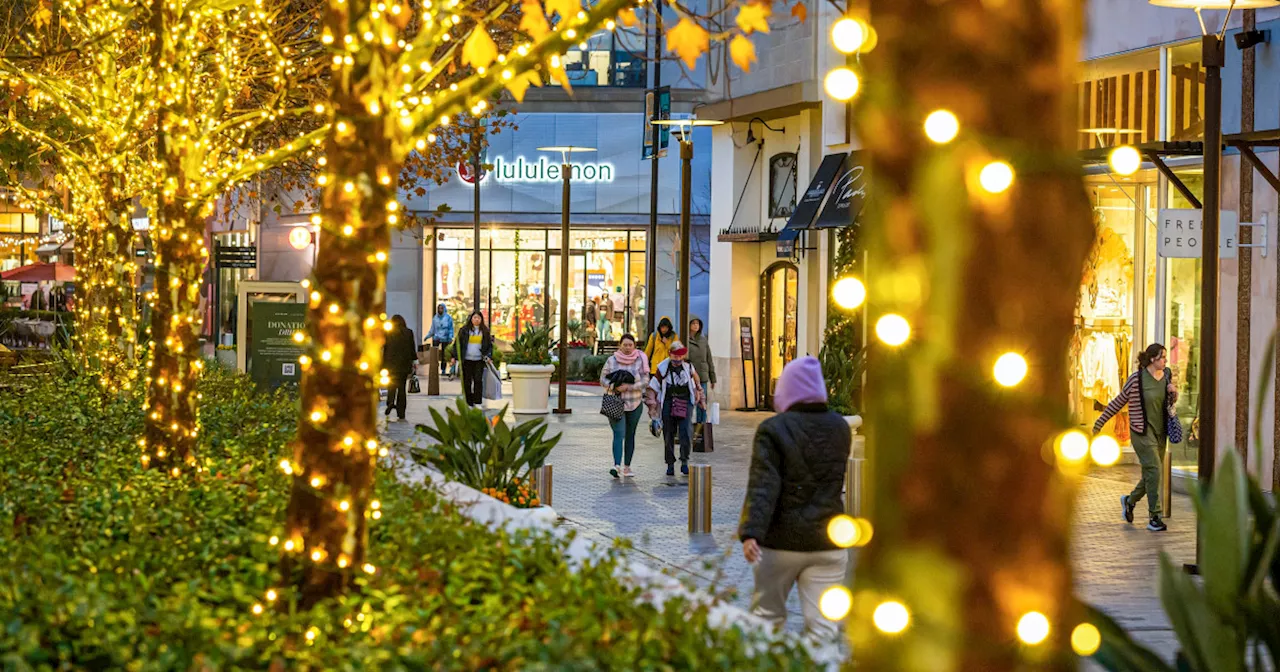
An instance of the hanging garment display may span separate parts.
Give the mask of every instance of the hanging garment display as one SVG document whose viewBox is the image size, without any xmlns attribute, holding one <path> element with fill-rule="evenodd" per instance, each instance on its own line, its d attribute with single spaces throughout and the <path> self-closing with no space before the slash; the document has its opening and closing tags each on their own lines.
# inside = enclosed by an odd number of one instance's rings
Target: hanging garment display
<svg viewBox="0 0 1280 672">
<path fill-rule="evenodd" d="M 1105 332 L 1095 332 L 1085 342 L 1081 355 L 1080 374 L 1084 396 L 1106 404 L 1117 395 L 1121 389 L 1119 364 L 1116 358 L 1117 351 L 1116 340 L 1112 334 Z"/>
</svg>

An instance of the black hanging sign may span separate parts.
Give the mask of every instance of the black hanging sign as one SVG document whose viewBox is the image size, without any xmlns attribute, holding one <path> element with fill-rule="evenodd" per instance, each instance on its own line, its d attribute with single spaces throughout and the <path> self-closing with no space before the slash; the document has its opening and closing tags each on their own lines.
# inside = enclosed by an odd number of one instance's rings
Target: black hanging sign
<svg viewBox="0 0 1280 672">
<path fill-rule="evenodd" d="M 838 173 L 847 156 L 845 151 L 825 156 L 804 193 L 800 198 L 785 228 L 780 232 L 776 245 L 778 258 L 791 258 L 795 252 L 795 243 L 801 232 L 810 228 L 823 202 L 835 181 Z"/>
<path fill-rule="evenodd" d="M 842 167 L 841 174 L 835 181 L 831 195 L 816 222 L 815 228 L 837 228 L 852 224 L 861 211 L 865 201 L 867 186 L 867 169 L 865 165 L 866 153 L 862 151 L 854 151 L 848 155 Z"/>
</svg>

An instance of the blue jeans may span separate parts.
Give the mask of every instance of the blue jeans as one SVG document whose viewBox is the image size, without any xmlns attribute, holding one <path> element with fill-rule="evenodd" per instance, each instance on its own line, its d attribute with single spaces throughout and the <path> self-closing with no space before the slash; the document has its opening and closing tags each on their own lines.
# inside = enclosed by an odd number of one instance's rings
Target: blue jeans
<svg viewBox="0 0 1280 672">
<path fill-rule="evenodd" d="M 612 445 L 614 465 L 622 464 L 630 467 L 635 450 L 636 431 L 645 407 L 641 404 L 636 409 L 624 412 L 623 417 L 610 423 L 613 434 L 613 441 Z M 625 462 L 624 459 L 624 446 L 625 448 Z"/>
</svg>

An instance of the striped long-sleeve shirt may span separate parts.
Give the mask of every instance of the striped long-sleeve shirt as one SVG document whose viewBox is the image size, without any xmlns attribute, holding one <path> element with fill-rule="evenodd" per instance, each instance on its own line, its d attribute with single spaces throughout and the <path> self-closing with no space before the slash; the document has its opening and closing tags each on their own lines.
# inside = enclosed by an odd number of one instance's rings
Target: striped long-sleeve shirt
<svg viewBox="0 0 1280 672">
<path fill-rule="evenodd" d="M 1129 419 L 1131 432 L 1139 435 L 1145 433 L 1147 421 L 1143 404 L 1141 376 L 1142 368 L 1130 375 L 1120 393 L 1108 405 L 1099 417 L 1094 426 L 1094 433 L 1100 432 L 1103 426 L 1117 414 L 1127 402 L 1129 409 Z M 1170 369 L 1165 368 L 1165 381 L 1170 385 L 1174 384 L 1173 374 Z M 1174 401 L 1171 396 L 1170 404 Z"/>
</svg>

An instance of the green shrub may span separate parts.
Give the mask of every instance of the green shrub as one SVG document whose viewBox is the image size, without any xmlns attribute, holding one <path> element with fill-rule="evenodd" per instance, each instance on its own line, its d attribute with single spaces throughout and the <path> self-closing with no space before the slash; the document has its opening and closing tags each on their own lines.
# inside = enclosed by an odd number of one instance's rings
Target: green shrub
<svg viewBox="0 0 1280 672">
<path fill-rule="evenodd" d="M 599 382 L 604 365 L 607 363 L 609 355 L 589 355 L 583 359 L 580 375 L 582 381 Z"/>
<path fill-rule="evenodd" d="M 545 439 L 548 427 L 543 419 L 534 419 L 510 428 L 505 420 L 505 409 L 490 422 L 483 410 L 468 407 L 463 400 L 458 400 L 456 409 L 448 408 L 443 416 L 434 408 L 430 409 L 434 425 L 418 425 L 417 431 L 433 439 L 435 443 L 412 451 L 413 458 L 420 463 L 433 466 L 449 479 L 476 489 L 523 508 L 537 507 L 539 503 L 529 490 L 531 470 L 544 465 L 546 458 L 561 438 L 559 434 Z"/>
<path fill-rule="evenodd" d="M 663 611 L 637 603 L 638 591 L 617 581 L 617 551 L 572 573 L 565 557 L 567 541 L 541 532 L 498 532 L 471 522 L 428 487 L 398 481 L 384 463 L 374 491 L 385 515 L 370 524 L 370 559 L 379 569 L 356 583 L 348 596 L 302 611 L 278 582 L 279 549 L 268 540 L 280 534 L 291 481 L 275 465 L 291 452 L 297 417 L 296 400 L 287 394 L 260 394 L 246 377 L 211 366 L 199 389 L 203 396 L 199 453 L 202 473 L 178 480 L 140 467 L 136 443 L 144 416 L 137 393 L 106 397 L 58 375 L 39 382 L 24 395 L 0 395 L 0 599 L 0 659 L 5 669 L 150 670 L 573 670 L 628 669 L 812 670 L 815 665 L 795 643 L 758 641 L 738 629 L 717 630 L 707 627 L 708 609 L 671 601 Z"/>
</svg>

